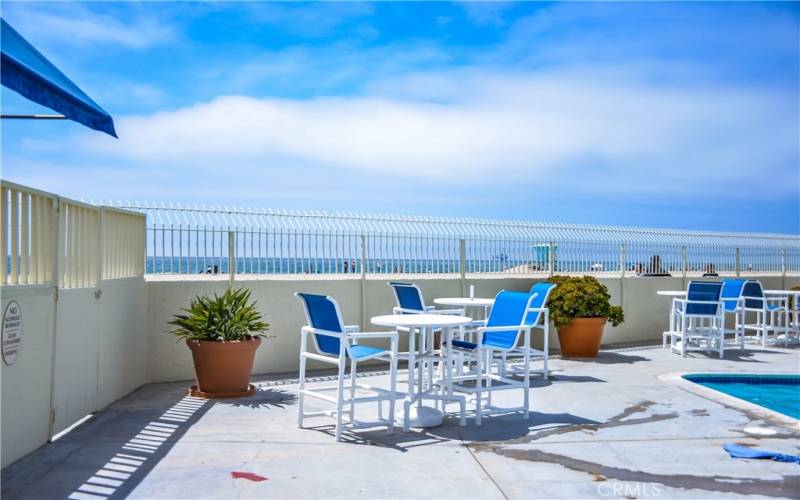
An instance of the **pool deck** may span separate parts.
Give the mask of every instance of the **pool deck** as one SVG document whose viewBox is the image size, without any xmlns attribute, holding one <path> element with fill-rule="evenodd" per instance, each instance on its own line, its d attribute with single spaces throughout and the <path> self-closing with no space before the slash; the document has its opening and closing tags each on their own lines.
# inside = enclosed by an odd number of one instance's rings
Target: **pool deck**
<svg viewBox="0 0 800 500">
<path fill-rule="evenodd" d="M 688 390 L 663 375 L 679 372 L 741 372 L 798 373 L 800 348 L 754 348 L 728 352 L 724 360 L 696 352 L 684 359 L 658 347 L 605 350 L 597 360 L 552 360 L 554 372 L 550 381 L 533 378 L 531 417 L 525 422 L 519 414 L 489 417 L 477 428 L 470 417 L 467 427 L 459 427 L 455 418 L 449 417 L 441 427 L 388 434 L 381 428 L 346 434 L 347 443 L 335 443 L 330 418 L 308 419 L 309 430 L 296 428 L 296 381 L 278 377 L 260 377 L 256 396 L 236 401 L 198 401 L 185 398 L 187 383 L 149 384 L 100 412 L 64 436 L 2 470 L 2 498 L 277 498 L 613 498 L 800 497 L 800 465 L 762 460 L 730 459 L 721 445 L 739 443 L 791 454 L 799 454 L 800 430 L 765 413 L 725 405 Z M 496 392 L 495 404 L 519 405 L 521 391 Z M 231 478 L 232 471 L 253 472 L 269 479 L 261 482 Z M 378 372 L 366 375 L 370 384 L 386 383 L 388 376 Z M 744 429 L 758 427 L 774 433 L 764 437 L 749 435 Z"/>
</svg>

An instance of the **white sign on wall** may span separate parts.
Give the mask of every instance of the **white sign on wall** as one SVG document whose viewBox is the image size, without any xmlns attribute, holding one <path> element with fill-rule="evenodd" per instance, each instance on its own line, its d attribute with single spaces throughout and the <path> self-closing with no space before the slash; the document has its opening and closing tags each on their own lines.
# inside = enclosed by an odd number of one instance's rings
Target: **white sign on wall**
<svg viewBox="0 0 800 500">
<path fill-rule="evenodd" d="M 10 366 L 14 363 L 21 347 L 22 331 L 22 315 L 21 308 L 17 302 L 12 300 L 7 305 L 4 312 L 2 320 L 2 356 L 5 364 Z"/>
</svg>

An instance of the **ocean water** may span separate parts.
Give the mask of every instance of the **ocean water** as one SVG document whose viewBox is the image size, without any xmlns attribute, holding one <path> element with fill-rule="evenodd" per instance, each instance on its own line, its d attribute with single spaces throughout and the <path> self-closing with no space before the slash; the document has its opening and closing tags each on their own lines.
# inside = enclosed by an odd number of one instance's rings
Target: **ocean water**
<svg viewBox="0 0 800 500">
<path fill-rule="evenodd" d="M 237 274 L 305 274 L 360 273 L 360 259 L 282 258 L 237 258 L 235 262 Z M 231 263 L 228 258 L 207 258 L 183 257 L 165 258 L 148 256 L 146 262 L 146 273 L 175 273 L 186 274 L 212 273 L 228 274 Z M 459 273 L 459 261 L 455 259 L 445 260 L 421 259 L 408 260 L 402 259 L 366 259 L 366 273 Z M 485 260 L 466 260 L 467 272 L 501 272 L 505 270 L 546 270 L 546 262 L 532 263 L 525 261 L 487 259 Z M 559 262 L 556 270 L 592 272 L 592 263 Z M 615 262 L 611 261 L 599 262 L 606 270 L 615 269 Z"/>
</svg>

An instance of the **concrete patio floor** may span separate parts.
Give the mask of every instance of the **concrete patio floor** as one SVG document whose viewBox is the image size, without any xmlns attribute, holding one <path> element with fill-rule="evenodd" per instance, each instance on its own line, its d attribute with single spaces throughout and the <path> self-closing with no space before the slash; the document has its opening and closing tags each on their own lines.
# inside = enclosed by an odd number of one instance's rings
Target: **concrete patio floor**
<svg viewBox="0 0 800 500">
<path fill-rule="evenodd" d="M 381 428 L 346 434 L 347 443 L 335 443 L 330 418 L 308 419 L 309 430 L 296 428 L 296 381 L 272 377 L 258 377 L 258 393 L 250 398 L 233 401 L 204 401 L 185 397 L 187 383 L 153 384 L 144 386 L 93 417 L 64 436 L 2 470 L 2 498 L 306 498 L 688 498 L 752 496 L 800 498 L 800 467 L 795 464 L 729 458 L 721 445 L 736 442 L 797 455 L 799 428 L 767 418 L 762 413 L 729 407 L 696 394 L 658 376 L 674 372 L 799 372 L 800 349 L 751 347 L 743 352 L 729 351 L 724 360 L 698 353 L 683 359 L 657 347 L 603 351 L 597 360 L 553 360 L 554 373 L 550 381 L 533 378 L 531 418 L 524 422 L 520 414 L 489 417 L 480 428 L 469 419 L 467 427 L 459 427 L 453 415 L 437 428 L 389 434 Z M 495 404 L 519 405 L 521 391 L 505 391 L 496 394 Z M 261 482 L 231 478 L 232 471 L 251 472 L 269 478 Z M 759 438 L 742 431 L 752 426 L 775 430 L 773 435 Z M 389 378 L 380 372 L 365 375 L 371 385 L 385 383 Z"/>
</svg>

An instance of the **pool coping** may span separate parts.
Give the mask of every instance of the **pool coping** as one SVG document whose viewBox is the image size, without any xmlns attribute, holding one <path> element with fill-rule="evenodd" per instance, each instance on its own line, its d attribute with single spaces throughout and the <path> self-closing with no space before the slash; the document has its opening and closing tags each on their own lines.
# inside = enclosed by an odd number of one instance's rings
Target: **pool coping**
<svg viewBox="0 0 800 500">
<path fill-rule="evenodd" d="M 731 408 L 747 412 L 769 423 L 783 427 L 795 432 L 800 432 L 800 420 L 745 400 L 721 392 L 683 378 L 684 375 L 699 375 L 720 376 L 731 375 L 732 372 L 713 372 L 704 371 L 700 372 L 672 372 L 660 375 L 658 379 L 676 386 L 681 389 Z M 749 373 L 735 372 L 736 374 L 757 376 L 762 375 L 797 375 L 796 373 L 778 372 L 757 372 Z"/>
</svg>

